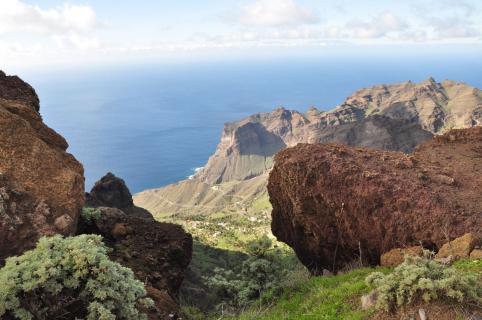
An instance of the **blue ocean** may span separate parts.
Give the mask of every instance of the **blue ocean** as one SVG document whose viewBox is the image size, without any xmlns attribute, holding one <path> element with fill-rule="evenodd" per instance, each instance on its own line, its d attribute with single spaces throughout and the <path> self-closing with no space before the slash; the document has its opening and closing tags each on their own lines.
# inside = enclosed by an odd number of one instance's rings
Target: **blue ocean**
<svg viewBox="0 0 482 320">
<path fill-rule="evenodd" d="M 343 56 L 247 60 L 213 62 L 195 62 L 95 67 L 64 70 L 28 70 L 18 74 L 35 88 L 41 100 L 41 112 L 46 123 L 66 138 L 70 145 L 69 151 L 84 164 L 86 177 L 86 188 L 90 189 L 94 182 L 109 171 L 125 179 L 132 192 L 163 186 L 186 178 L 197 168 L 203 166 L 214 151 L 219 140 L 224 123 L 240 119 L 254 113 L 268 111 L 280 106 L 303 111 L 312 106 L 327 110 L 339 104 L 356 89 L 382 83 L 389 83 L 409 80 L 420 81 L 432 76 L 438 81 L 449 79 L 466 82 L 477 87 L 482 87 L 482 61 L 478 55 L 468 55 L 463 59 L 454 59 L 450 54 L 434 57 L 429 55 L 406 57 L 401 56 L 380 58 L 363 56 L 358 57 L 354 54 Z"/>
</svg>

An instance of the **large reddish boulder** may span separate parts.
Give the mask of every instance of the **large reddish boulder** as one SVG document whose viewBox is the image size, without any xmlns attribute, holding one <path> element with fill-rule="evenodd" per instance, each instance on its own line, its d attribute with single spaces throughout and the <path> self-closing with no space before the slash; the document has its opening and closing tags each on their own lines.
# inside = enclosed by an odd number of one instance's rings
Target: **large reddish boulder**
<svg viewBox="0 0 482 320">
<path fill-rule="evenodd" d="M 272 206 L 272 230 L 278 239 L 293 247 L 301 261 L 314 273 L 319 273 L 323 268 L 336 269 L 359 257 L 360 253 L 365 261 L 374 264 L 379 263 L 380 255 L 394 248 L 417 245 L 421 242 L 440 247 L 446 242 L 447 237 L 453 238 L 482 229 L 482 127 L 476 127 L 471 129 L 453 130 L 418 147 L 412 155 L 395 152 L 387 152 L 329 144 L 302 144 L 282 151 L 275 157 L 275 165 L 270 175 L 268 189 Z"/>
<path fill-rule="evenodd" d="M 39 113 L 39 100 L 32 87 L 16 77 L 7 76 L 0 71 L 0 238 L 0 266 L 6 257 L 19 254 L 34 246 L 39 237 L 58 233 L 67 235 L 74 234 L 80 210 L 84 201 L 84 186 L 83 167 L 73 156 L 66 152 L 68 145 L 64 138 L 44 124 Z"/>
</svg>

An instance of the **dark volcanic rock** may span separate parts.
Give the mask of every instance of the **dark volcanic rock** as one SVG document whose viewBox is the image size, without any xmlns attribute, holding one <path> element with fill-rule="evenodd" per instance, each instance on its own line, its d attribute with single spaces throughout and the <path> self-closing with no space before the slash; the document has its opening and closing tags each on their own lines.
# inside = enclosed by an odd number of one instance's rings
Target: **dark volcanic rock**
<svg viewBox="0 0 482 320">
<path fill-rule="evenodd" d="M 132 196 L 123 179 L 117 177 L 109 171 L 105 176 L 103 176 L 100 180 L 96 182 L 94 186 L 90 192 L 90 196 L 87 200 L 86 204 L 90 206 L 101 206 L 112 207 L 121 209 L 126 207 L 133 206 Z"/>
<path fill-rule="evenodd" d="M 121 209 L 123 211 L 127 214 L 131 214 L 148 218 L 153 216 L 146 210 L 142 208 L 134 206 L 132 196 L 123 179 L 117 177 L 113 174 L 109 172 L 97 182 L 95 184 L 90 193 L 86 193 L 86 201 L 85 206 L 94 208 L 99 207 L 109 207 Z"/>
<path fill-rule="evenodd" d="M 0 215 L 0 266 L 6 257 L 20 254 L 24 251 L 33 248 L 39 237 L 57 233 L 69 235 L 74 233 L 81 208 L 84 202 L 84 188 L 83 167 L 74 157 L 66 152 L 68 145 L 63 137 L 44 124 L 38 111 L 39 105 L 38 98 L 32 88 L 17 77 L 9 77 L 0 71 Z"/>
<path fill-rule="evenodd" d="M 100 220 L 92 220 L 91 224 L 83 227 L 82 233 L 93 233 L 102 235 L 107 245 L 114 249 L 109 256 L 123 265 L 132 269 L 138 279 L 144 282 L 149 295 L 155 302 L 158 312 L 151 315 L 150 319 L 163 319 L 170 313 L 179 314 L 178 299 L 179 289 L 184 278 L 184 273 L 191 261 L 192 249 L 192 236 L 185 232 L 181 226 L 173 224 L 158 222 L 151 218 L 145 218 L 127 214 L 117 208 L 99 207 L 101 214 Z"/>
<path fill-rule="evenodd" d="M 471 129 L 453 130 L 423 144 L 411 155 L 395 152 L 386 152 L 333 144 L 302 144 L 282 151 L 275 157 L 275 165 L 270 175 L 268 189 L 273 207 L 272 216 L 272 230 L 278 239 L 293 247 L 301 261 L 314 273 L 319 273 L 323 268 L 336 269 L 357 258 L 361 247 L 363 260 L 377 265 L 381 254 L 393 248 L 416 245 L 422 242 L 435 244 L 439 248 L 445 241 L 448 234 L 452 239 L 471 231 L 482 230 L 482 127 L 476 127 Z"/>
</svg>

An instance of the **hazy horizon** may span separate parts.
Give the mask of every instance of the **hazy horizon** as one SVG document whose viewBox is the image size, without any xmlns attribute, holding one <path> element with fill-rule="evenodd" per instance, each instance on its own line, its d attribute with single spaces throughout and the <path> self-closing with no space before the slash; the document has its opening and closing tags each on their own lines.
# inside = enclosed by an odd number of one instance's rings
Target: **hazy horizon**
<svg viewBox="0 0 482 320">
<path fill-rule="evenodd" d="M 322 55 L 326 53 L 345 54 L 352 52 L 376 55 L 378 51 L 390 47 L 404 52 L 437 54 L 454 51 L 475 50 L 480 54 L 482 46 L 482 4 L 474 0 L 410 0 L 402 2 L 376 0 L 368 3 L 353 0 L 335 1 L 293 0 L 234 0 L 230 1 L 210 0 L 199 2 L 191 0 L 179 2 L 146 0 L 141 3 L 137 1 L 17 0 L 1 0 L 0 5 L 0 61 L 9 72 L 16 73 L 16 68 L 44 67 L 51 68 L 70 66 L 112 65 L 193 61 L 272 58 L 287 56 Z"/>
</svg>

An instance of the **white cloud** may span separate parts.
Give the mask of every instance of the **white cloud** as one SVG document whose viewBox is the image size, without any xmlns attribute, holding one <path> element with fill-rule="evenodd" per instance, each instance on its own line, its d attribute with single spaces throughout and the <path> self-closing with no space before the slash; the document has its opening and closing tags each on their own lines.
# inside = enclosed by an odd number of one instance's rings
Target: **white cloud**
<svg viewBox="0 0 482 320">
<path fill-rule="evenodd" d="M 249 26 L 277 27 L 292 26 L 297 26 L 306 24 L 310 24 L 318 22 L 318 18 L 315 12 L 299 5 L 294 0 L 257 0 L 256 2 L 243 6 L 238 20 L 244 25 Z"/>
<path fill-rule="evenodd" d="M 419 24 L 430 34 L 432 39 L 437 40 L 462 39 L 478 39 L 482 34 L 482 27 L 480 17 L 480 11 L 473 2 L 464 0 L 441 0 L 439 1 L 432 1 L 428 4 L 419 4 L 413 8 L 415 15 L 421 23 Z"/>
<path fill-rule="evenodd" d="M 67 35 L 56 35 L 51 38 L 57 45 L 59 49 L 78 49 L 82 50 L 97 49 L 101 48 L 101 45 L 99 39 L 92 37 L 82 36 L 75 34 L 71 34 Z"/>
<path fill-rule="evenodd" d="M 356 18 L 348 21 L 343 26 L 337 25 L 329 25 L 324 28 L 324 33 L 325 37 L 333 39 L 333 38 L 352 39 L 377 39 L 391 36 L 392 34 L 401 32 L 407 28 L 408 24 L 402 19 L 391 12 L 383 12 L 374 17 L 367 20 L 363 20 Z"/>
<path fill-rule="evenodd" d="M 340 30 L 346 38 L 363 39 L 369 39 L 385 37 L 389 35 L 389 33 L 394 32 L 402 31 L 408 27 L 407 23 L 397 16 L 390 12 L 384 12 L 369 20 L 368 21 L 355 19 L 350 21 Z"/>
<path fill-rule="evenodd" d="M 65 4 L 63 6 L 50 9 L 42 9 L 37 6 L 27 4 L 19 0 L 0 0 L 0 33 L 19 32 L 54 34 L 59 34 L 73 32 L 85 32 L 94 28 L 100 24 L 93 9 L 90 6 Z"/>
<path fill-rule="evenodd" d="M 480 36 L 482 34 L 480 28 L 464 19 L 456 15 L 443 18 L 435 17 L 430 17 L 426 19 L 430 27 L 432 27 L 437 37 L 442 39 L 445 38 L 467 38 Z"/>
</svg>

